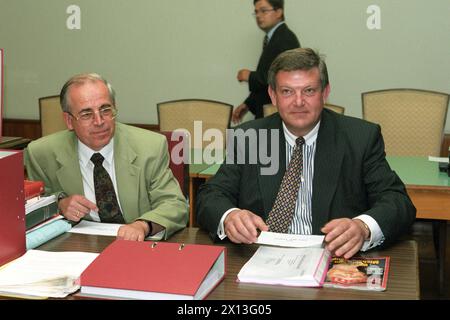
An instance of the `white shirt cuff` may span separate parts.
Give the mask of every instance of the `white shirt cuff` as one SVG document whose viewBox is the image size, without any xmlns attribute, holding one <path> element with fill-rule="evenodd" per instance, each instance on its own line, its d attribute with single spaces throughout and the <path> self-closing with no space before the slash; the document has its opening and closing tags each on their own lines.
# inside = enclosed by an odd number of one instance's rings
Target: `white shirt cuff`
<svg viewBox="0 0 450 320">
<path fill-rule="evenodd" d="M 380 245 L 384 242 L 385 238 L 384 235 L 375 219 L 368 215 L 364 214 L 362 214 L 352 219 L 358 219 L 362 221 L 369 227 L 371 235 L 370 234 L 370 239 L 365 241 L 361 249 L 361 251 L 366 251 Z"/>
<path fill-rule="evenodd" d="M 163 239 L 166 231 L 166 229 L 164 229 L 159 232 L 153 235 L 150 235 L 145 238 L 145 240 L 153 240 L 158 241 Z"/>
<path fill-rule="evenodd" d="M 230 212 L 234 211 L 235 210 L 241 210 L 238 208 L 231 208 L 224 213 L 219 223 L 218 229 L 217 231 L 217 235 L 221 241 L 227 237 L 224 228 L 224 221 Z"/>
</svg>

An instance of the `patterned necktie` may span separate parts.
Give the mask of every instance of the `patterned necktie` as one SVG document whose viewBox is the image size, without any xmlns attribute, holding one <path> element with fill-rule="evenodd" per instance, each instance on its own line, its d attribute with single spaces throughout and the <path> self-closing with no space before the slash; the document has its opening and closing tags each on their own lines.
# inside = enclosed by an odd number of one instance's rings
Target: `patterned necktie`
<svg viewBox="0 0 450 320">
<path fill-rule="evenodd" d="M 105 158 L 99 153 L 94 153 L 91 158 L 91 161 L 95 164 L 94 171 L 94 183 L 96 200 L 99 211 L 98 213 L 101 221 L 109 223 L 125 223 L 119 207 L 113 184 L 111 179 L 108 173 L 102 164 Z"/>
<path fill-rule="evenodd" d="M 267 33 L 264 38 L 263 45 L 263 51 L 265 49 L 269 41 Z"/>
<path fill-rule="evenodd" d="M 296 146 L 294 149 L 292 157 L 284 176 L 279 190 L 272 209 L 268 216 L 268 218 L 266 222 L 269 227 L 270 232 L 287 233 L 293 217 L 298 196 L 298 194 L 303 167 L 303 145 L 305 141 L 303 137 L 296 138 Z"/>
</svg>

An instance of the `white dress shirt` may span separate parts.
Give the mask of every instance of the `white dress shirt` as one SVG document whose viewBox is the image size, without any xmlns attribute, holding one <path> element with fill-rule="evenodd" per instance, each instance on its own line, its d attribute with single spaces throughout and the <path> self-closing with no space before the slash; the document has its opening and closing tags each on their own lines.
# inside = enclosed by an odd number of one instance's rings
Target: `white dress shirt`
<svg viewBox="0 0 450 320">
<path fill-rule="evenodd" d="M 295 213 L 291 224 L 289 228 L 289 233 L 298 234 L 312 234 L 312 187 L 314 172 L 314 161 L 316 142 L 320 125 L 320 121 L 308 134 L 304 136 L 305 142 L 303 146 L 303 173 L 301 179 L 297 202 L 295 208 Z M 377 222 L 369 215 L 363 214 L 353 218 L 363 221 L 369 228 L 371 235 L 370 239 L 365 241 L 360 251 L 365 251 L 381 244 L 385 238 Z M 283 130 L 286 140 L 286 168 L 287 168 L 295 146 L 295 141 L 298 137 L 292 134 L 287 128 L 283 121 Z M 217 234 L 220 239 L 224 239 L 226 236 L 224 228 L 224 221 L 228 214 L 237 208 L 231 208 L 225 212 L 221 219 L 218 227 Z"/>
<path fill-rule="evenodd" d="M 103 166 L 106 170 L 111 178 L 121 212 L 122 210 L 119 199 L 115 173 L 114 158 L 113 147 L 114 149 L 114 139 L 111 139 L 111 141 L 99 151 L 94 151 L 80 141 L 78 139 L 78 148 L 79 162 L 82 178 L 84 194 L 86 198 L 94 203 L 96 203 L 95 191 L 93 173 L 94 169 L 94 165 L 90 159 L 94 153 L 100 153 L 104 157 Z M 93 221 L 101 222 L 100 218 L 97 212 L 91 210 L 89 214 Z"/>
</svg>

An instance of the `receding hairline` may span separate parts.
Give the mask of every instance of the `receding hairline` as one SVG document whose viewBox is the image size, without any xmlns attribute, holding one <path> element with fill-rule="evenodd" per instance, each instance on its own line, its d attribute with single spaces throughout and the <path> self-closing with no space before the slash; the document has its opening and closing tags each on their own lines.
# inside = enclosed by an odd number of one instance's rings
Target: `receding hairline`
<svg viewBox="0 0 450 320">
<path fill-rule="evenodd" d="M 100 75 L 96 73 L 85 73 L 83 74 L 79 74 L 72 77 L 68 80 L 66 82 L 61 90 L 60 95 L 60 102 L 63 112 L 68 112 L 70 108 L 71 103 L 70 99 L 69 94 L 70 89 L 74 86 L 81 86 L 87 83 L 94 83 L 99 82 L 104 84 L 107 89 L 109 98 L 114 105 L 115 103 L 115 94 L 114 90 L 108 81 Z"/>
</svg>

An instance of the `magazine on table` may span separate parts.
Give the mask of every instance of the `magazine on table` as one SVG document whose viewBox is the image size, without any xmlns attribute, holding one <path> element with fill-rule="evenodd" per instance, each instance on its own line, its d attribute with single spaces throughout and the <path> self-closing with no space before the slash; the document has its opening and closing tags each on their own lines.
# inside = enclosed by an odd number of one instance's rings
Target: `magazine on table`
<svg viewBox="0 0 450 320">
<path fill-rule="evenodd" d="M 329 263 L 326 279 L 323 285 L 324 287 L 328 287 L 363 290 L 386 291 L 388 278 L 390 257 L 353 257 L 350 259 L 345 259 L 341 257 L 332 257 Z"/>
</svg>

